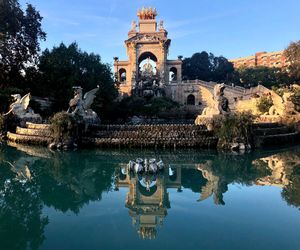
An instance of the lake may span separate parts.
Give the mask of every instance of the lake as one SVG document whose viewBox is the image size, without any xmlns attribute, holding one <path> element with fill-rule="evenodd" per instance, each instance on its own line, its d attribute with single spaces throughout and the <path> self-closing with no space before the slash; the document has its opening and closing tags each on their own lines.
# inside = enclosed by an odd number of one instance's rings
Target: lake
<svg viewBox="0 0 300 250">
<path fill-rule="evenodd" d="M 225 249 L 300 249 L 300 147 L 281 148 L 274 150 L 260 150 L 242 155 L 217 153 L 216 151 L 198 150 L 100 150 L 81 150 L 69 152 L 52 152 L 46 149 L 16 145 L 2 146 L 0 148 L 0 249 L 45 249 L 49 250 L 86 249 Z M 128 172 L 127 163 L 138 158 L 152 158 L 161 159 L 165 165 L 165 170 L 158 175 L 137 175 Z"/>
</svg>

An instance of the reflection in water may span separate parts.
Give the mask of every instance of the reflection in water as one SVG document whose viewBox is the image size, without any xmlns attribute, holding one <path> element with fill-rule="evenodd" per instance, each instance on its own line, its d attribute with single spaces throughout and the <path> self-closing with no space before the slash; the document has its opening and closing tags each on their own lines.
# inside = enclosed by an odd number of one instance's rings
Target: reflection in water
<svg viewBox="0 0 300 250">
<path fill-rule="evenodd" d="M 137 227 L 137 231 L 142 239 L 156 239 L 157 228 L 163 224 L 163 221 L 167 214 L 167 210 L 170 206 L 169 196 L 167 192 L 167 188 L 173 188 L 180 189 L 181 187 L 180 169 L 174 169 L 170 168 L 156 175 L 143 175 L 133 174 L 129 171 L 127 166 L 124 166 L 117 170 L 116 179 L 116 187 L 128 187 L 129 191 L 127 195 L 126 206 L 129 210 L 129 215 L 131 216 L 133 224 Z"/>
<path fill-rule="evenodd" d="M 42 204 L 40 190 L 35 173 L 30 172 L 28 166 L 34 162 L 33 158 L 20 156 L 17 152 L 6 151 L 6 148 L 0 150 L 0 229 L 1 249 L 27 249 L 28 245 L 32 249 L 38 249 L 45 238 L 44 235 L 44 228 L 48 223 L 47 217 L 42 215 Z"/>
<path fill-rule="evenodd" d="M 229 190 L 228 185 L 237 183 L 248 186 L 257 185 L 263 186 L 267 185 L 280 187 L 282 191 L 282 196 L 290 206 L 300 207 L 300 147 L 276 152 L 258 152 L 241 156 L 218 154 L 211 152 L 183 151 L 154 153 L 150 151 L 84 151 L 61 153 L 37 148 L 18 146 L 18 150 L 7 147 L 0 147 L 0 229 L 1 249 L 26 249 L 28 245 L 33 249 L 38 249 L 42 244 L 45 238 L 44 229 L 49 222 L 47 216 L 42 213 L 43 207 L 52 207 L 64 213 L 68 211 L 79 214 L 84 205 L 88 206 L 91 201 L 101 202 L 103 193 L 112 192 L 117 192 L 119 188 L 129 188 L 125 204 L 134 225 L 141 239 L 152 239 L 157 238 L 157 234 L 171 206 L 172 197 L 169 197 L 168 189 L 176 190 L 184 197 L 185 192 L 180 193 L 186 189 L 199 194 L 198 203 L 212 197 L 215 204 L 220 205 L 225 205 L 223 194 Z M 139 157 L 162 159 L 166 167 L 162 174 L 143 176 L 129 173 L 126 163 Z"/>
<path fill-rule="evenodd" d="M 271 174 L 257 180 L 255 184 L 264 186 L 266 185 L 273 186 L 277 186 L 282 188 L 282 197 L 286 200 L 288 204 L 299 208 L 300 206 L 300 150 L 296 149 L 292 152 L 283 152 L 279 153 L 253 161 L 253 165 L 256 166 L 262 165 L 270 170 Z"/>
</svg>

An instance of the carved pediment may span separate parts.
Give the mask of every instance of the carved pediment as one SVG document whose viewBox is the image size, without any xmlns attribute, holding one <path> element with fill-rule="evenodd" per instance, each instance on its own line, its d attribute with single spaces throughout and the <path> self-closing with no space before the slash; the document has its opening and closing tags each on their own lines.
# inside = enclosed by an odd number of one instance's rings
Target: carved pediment
<svg viewBox="0 0 300 250">
<path fill-rule="evenodd" d="M 136 43 L 143 42 L 141 43 L 148 42 L 163 42 L 167 40 L 168 39 L 164 38 L 154 35 L 144 34 L 139 34 L 127 40 L 126 43 L 130 43 L 134 42 Z"/>
</svg>

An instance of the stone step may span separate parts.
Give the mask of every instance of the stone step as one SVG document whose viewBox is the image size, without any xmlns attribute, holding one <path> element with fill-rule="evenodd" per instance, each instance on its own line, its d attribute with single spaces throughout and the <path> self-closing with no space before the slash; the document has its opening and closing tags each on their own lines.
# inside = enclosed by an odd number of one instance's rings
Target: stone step
<svg viewBox="0 0 300 250">
<path fill-rule="evenodd" d="M 298 132 L 294 132 L 292 133 L 283 134 L 273 135 L 259 136 L 255 139 L 255 143 L 256 147 L 267 146 L 281 145 L 297 143 L 300 142 L 300 133 Z"/>
<path fill-rule="evenodd" d="M 16 130 L 16 134 L 21 135 L 34 136 L 51 137 L 51 133 L 49 129 L 41 129 L 25 128 L 17 127 Z"/>
<path fill-rule="evenodd" d="M 284 126 L 278 123 L 256 123 L 252 125 L 254 129 L 263 128 L 274 128 L 280 127 Z"/>
<path fill-rule="evenodd" d="M 26 124 L 26 128 L 31 129 L 47 130 L 51 129 L 50 128 L 50 125 L 48 124 L 38 124 L 27 122 Z"/>
<path fill-rule="evenodd" d="M 157 132 L 151 131 L 147 131 L 143 132 L 139 131 L 101 131 L 93 134 L 94 137 L 104 138 L 113 137 L 123 137 L 128 138 L 126 137 L 132 138 L 130 137 L 149 138 L 162 138 L 166 137 L 183 138 L 193 138 L 201 136 L 213 136 L 213 131 L 209 131 L 205 130 L 207 131 L 197 131 L 193 132 L 179 131 L 161 131 Z"/>
<path fill-rule="evenodd" d="M 145 140 L 145 141 L 137 139 L 115 138 L 94 138 L 86 137 L 82 139 L 82 145 L 101 147 L 129 146 L 130 147 L 187 147 L 210 148 L 215 148 L 217 144 L 218 140 L 216 137 L 211 137 L 201 139 L 203 140 L 198 140 L 194 139 L 194 140 L 189 139 L 183 140 Z"/>
<path fill-rule="evenodd" d="M 254 131 L 255 135 L 259 136 L 270 135 L 289 134 L 288 133 L 296 132 L 295 131 L 293 127 L 283 126 L 282 127 L 266 128 L 260 128 L 254 129 Z"/>
<path fill-rule="evenodd" d="M 18 143 L 34 145 L 47 145 L 51 142 L 51 138 L 42 136 L 32 136 L 15 134 L 10 132 L 8 132 L 7 135 L 7 137 L 9 141 Z"/>
</svg>

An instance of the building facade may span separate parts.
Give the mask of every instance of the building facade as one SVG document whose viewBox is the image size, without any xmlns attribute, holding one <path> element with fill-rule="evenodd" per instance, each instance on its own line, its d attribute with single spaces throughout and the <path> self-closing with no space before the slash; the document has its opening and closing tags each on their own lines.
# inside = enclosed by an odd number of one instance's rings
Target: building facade
<svg viewBox="0 0 300 250">
<path fill-rule="evenodd" d="M 121 60 L 117 57 L 114 58 L 114 64 L 115 80 L 118 84 L 120 97 L 131 96 L 131 95 L 148 98 L 165 96 L 185 106 L 187 111 L 197 113 L 209 105 L 213 99 L 213 90 L 216 82 L 207 82 L 199 80 L 194 80 L 182 81 L 182 57 L 172 60 L 168 59 L 168 54 L 171 43 L 163 21 L 157 22 L 157 9 L 149 7 L 139 10 L 137 14 L 139 18 L 138 22 L 133 21 L 132 26 L 125 41 L 125 46 L 127 53 L 128 60 Z M 254 56 L 245 59 L 241 58 L 232 61 L 236 67 L 240 67 L 241 65 L 256 66 L 261 64 L 266 66 L 271 65 L 285 65 L 285 60 L 282 52 L 277 52 L 273 53 L 258 53 Z M 229 101 L 230 106 L 233 110 L 236 101 L 245 98 L 246 93 L 244 88 L 226 85 L 225 95 Z"/>
<path fill-rule="evenodd" d="M 229 60 L 234 64 L 234 68 L 249 67 L 265 66 L 266 67 L 274 67 L 283 68 L 288 65 L 288 63 L 284 54 L 284 51 L 279 51 L 275 52 L 258 52 L 254 55 L 246 57 Z"/>
</svg>

